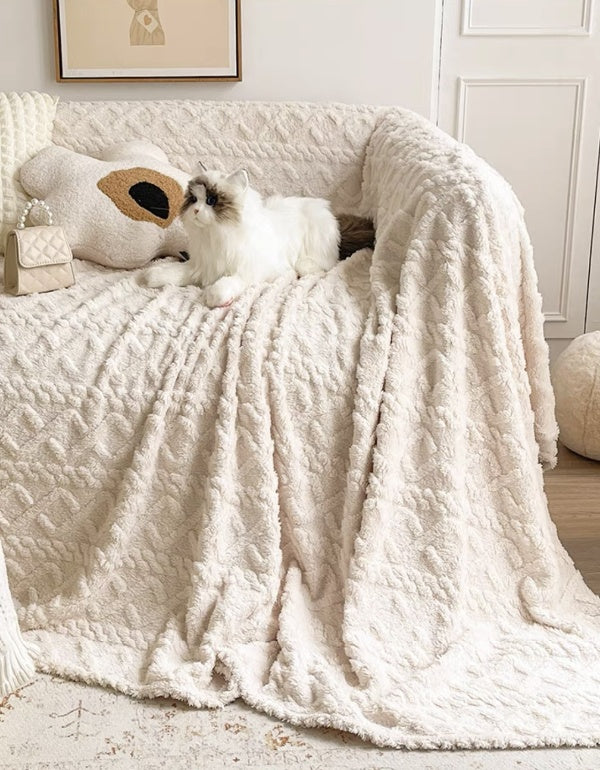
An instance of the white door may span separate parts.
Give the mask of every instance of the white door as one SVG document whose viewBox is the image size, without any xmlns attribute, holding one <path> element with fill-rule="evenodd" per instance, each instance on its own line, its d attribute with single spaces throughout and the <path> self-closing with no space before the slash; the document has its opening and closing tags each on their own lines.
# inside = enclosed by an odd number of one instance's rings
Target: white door
<svg viewBox="0 0 600 770">
<path fill-rule="evenodd" d="M 586 332 L 596 331 L 600 331 L 600 150 L 599 157 L 597 181 L 596 201 L 592 253 L 590 278 L 589 285 L 586 322 Z"/>
<path fill-rule="evenodd" d="M 546 338 L 571 338 L 584 332 L 600 125 L 600 38 L 597 21 L 593 16 L 593 0 L 445 0 L 444 10 L 439 97 L 439 127 L 466 142 L 509 180 L 524 206 L 535 257 L 546 320 Z"/>
</svg>

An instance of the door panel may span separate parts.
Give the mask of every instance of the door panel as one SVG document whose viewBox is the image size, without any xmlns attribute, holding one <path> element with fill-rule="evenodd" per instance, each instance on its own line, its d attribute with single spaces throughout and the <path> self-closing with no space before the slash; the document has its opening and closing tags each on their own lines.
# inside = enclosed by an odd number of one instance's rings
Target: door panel
<svg viewBox="0 0 600 770">
<path fill-rule="evenodd" d="M 567 35 L 588 34 L 590 30 L 591 10 L 591 0 L 465 0 L 463 7 L 463 34 L 488 35 Z"/>
<path fill-rule="evenodd" d="M 600 147 L 599 149 L 597 175 L 596 201 L 592 249 L 591 268 L 589 287 L 587 309 L 587 313 L 586 332 L 596 331 L 600 331 Z"/>
</svg>

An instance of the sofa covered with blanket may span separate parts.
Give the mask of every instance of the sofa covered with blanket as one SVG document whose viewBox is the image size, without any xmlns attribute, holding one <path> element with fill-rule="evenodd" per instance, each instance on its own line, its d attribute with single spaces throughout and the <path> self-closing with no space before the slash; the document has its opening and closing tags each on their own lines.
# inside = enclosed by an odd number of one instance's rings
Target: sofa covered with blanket
<svg viewBox="0 0 600 770">
<path fill-rule="evenodd" d="M 76 259 L 76 284 L 67 290 L 23 297 L 0 294 L 0 535 L 20 625 L 39 670 L 109 686 L 137 697 L 168 696 L 199 707 L 218 707 L 237 699 L 295 724 L 346 729 L 381 745 L 431 748 L 594 744 L 600 739 L 600 600 L 589 591 L 559 542 L 546 508 L 542 467 L 556 462 L 556 428 L 539 294 L 523 212 L 509 185 L 471 151 L 413 113 L 399 109 L 326 105 L 167 102 L 59 102 L 52 142 L 95 157 L 116 140 L 143 139 L 161 146 L 172 164 L 187 171 L 198 160 L 226 171 L 245 166 L 260 192 L 328 197 L 336 209 L 371 217 L 376 225 L 376 249 L 359 251 L 328 273 L 252 287 L 228 309 L 208 310 L 197 287 L 151 289 L 140 284 L 137 270 L 117 270 Z"/>
</svg>

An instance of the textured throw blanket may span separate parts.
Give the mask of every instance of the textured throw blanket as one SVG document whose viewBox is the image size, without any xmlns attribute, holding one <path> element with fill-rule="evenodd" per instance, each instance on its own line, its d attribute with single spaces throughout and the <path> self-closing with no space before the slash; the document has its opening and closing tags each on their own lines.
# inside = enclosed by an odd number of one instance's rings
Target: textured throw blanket
<svg viewBox="0 0 600 770">
<path fill-rule="evenodd" d="M 469 151 L 411 114 L 392 110 L 380 116 L 368 146 L 362 180 L 362 211 L 377 219 L 376 251 L 358 253 L 326 275 L 252 288 L 228 310 L 206 310 L 197 287 L 150 290 L 136 285 L 136 276 L 77 263 L 77 285 L 63 292 L 20 298 L 0 296 L 0 532 L 24 638 L 38 644 L 38 669 L 113 687 L 139 697 L 174 696 L 196 706 L 218 707 L 240 697 L 254 707 L 299 725 L 334 725 L 382 745 L 416 747 L 489 747 L 591 744 L 600 740 L 600 601 L 586 587 L 559 542 L 547 512 L 541 463 L 554 464 L 556 434 L 539 295 L 521 210 L 508 185 Z"/>
</svg>

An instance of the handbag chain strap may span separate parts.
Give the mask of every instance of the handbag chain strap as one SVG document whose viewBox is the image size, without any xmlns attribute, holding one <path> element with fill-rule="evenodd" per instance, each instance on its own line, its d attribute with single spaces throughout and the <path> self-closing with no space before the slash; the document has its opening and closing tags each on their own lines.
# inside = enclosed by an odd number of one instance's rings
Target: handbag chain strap
<svg viewBox="0 0 600 770">
<path fill-rule="evenodd" d="M 21 230 L 25 228 L 26 220 L 33 208 L 37 206 L 41 207 L 47 215 L 48 221 L 48 225 L 53 225 L 53 216 L 49 206 L 44 200 L 39 200 L 34 198 L 26 203 L 17 224 L 17 229 Z"/>
</svg>

